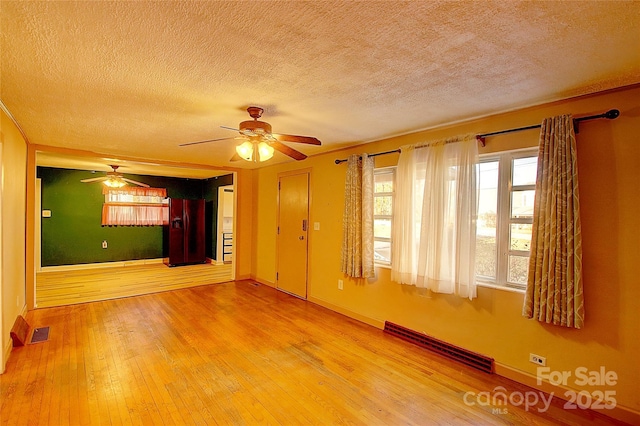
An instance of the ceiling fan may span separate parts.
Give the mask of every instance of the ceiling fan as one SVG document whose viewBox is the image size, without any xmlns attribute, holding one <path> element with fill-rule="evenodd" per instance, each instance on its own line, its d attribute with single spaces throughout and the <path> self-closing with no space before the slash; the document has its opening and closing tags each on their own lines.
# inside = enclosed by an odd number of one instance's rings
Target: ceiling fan
<svg viewBox="0 0 640 426">
<path fill-rule="evenodd" d="M 129 183 L 143 187 L 150 187 L 147 184 L 130 179 L 126 178 L 120 173 L 117 172 L 119 165 L 109 165 L 114 170 L 107 172 L 106 176 L 100 176 L 102 177 L 84 179 L 80 181 L 84 183 L 102 182 L 107 186 L 114 188 L 119 188 L 125 186 Z"/>
<path fill-rule="evenodd" d="M 233 138 L 245 141 L 236 147 L 236 154 L 232 157 L 230 161 L 236 161 L 243 159 L 248 161 L 259 162 L 265 161 L 271 158 L 276 150 L 296 160 L 303 160 L 308 157 L 301 152 L 294 149 L 280 142 L 289 142 L 316 145 L 321 145 L 321 141 L 314 137 L 280 134 L 272 133 L 272 128 L 270 124 L 266 122 L 258 120 L 262 115 L 265 109 L 255 106 L 250 106 L 246 110 L 253 119 L 241 122 L 238 129 L 222 126 L 222 128 L 239 132 L 240 136 Z M 185 146 L 212 142 L 230 139 L 231 137 L 199 141 L 182 144 L 179 146 Z"/>
</svg>

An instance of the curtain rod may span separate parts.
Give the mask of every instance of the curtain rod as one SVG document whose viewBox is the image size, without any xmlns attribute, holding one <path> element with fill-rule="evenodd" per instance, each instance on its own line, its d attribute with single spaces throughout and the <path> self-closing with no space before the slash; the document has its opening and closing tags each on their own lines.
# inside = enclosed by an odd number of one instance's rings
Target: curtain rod
<svg viewBox="0 0 640 426">
<path fill-rule="evenodd" d="M 395 149 L 397 150 L 394 150 L 376 153 L 370 154 L 369 153 L 368 157 L 374 157 L 378 156 L 383 155 L 394 153 L 399 153 L 402 151 L 399 149 Z M 347 162 L 349 160 L 347 159 L 336 159 L 335 162 L 335 164 L 339 164 L 343 162 Z"/>
<path fill-rule="evenodd" d="M 616 118 L 620 115 L 620 111 L 617 109 L 612 109 L 604 113 L 583 117 L 575 118 L 573 119 L 574 129 L 577 134 L 579 131 L 579 122 L 602 118 L 610 119 L 611 120 Z M 539 128 L 541 128 L 541 124 L 504 130 L 484 134 L 480 134 L 476 136 L 477 141 L 484 147 L 486 143 L 484 138 L 497 135 Z M 395 150 L 371 154 L 368 157 L 373 157 L 393 153 L 397 153 L 401 152 L 400 148 Z M 334 164 L 338 164 L 349 161 L 347 159 L 336 159 Z"/>
<path fill-rule="evenodd" d="M 602 118 L 611 119 L 617 118 L 620 114 L 619 110 L 615 109 L 612 109 L 604 113 L 585 117 L 573 118 L 574 129 L 575 133 L 579 133 L 579 124 L 581 121 L 585 121 Z M 510 129 L 477 135 L 476 138 L 481 144 L 484 147 L 486 143 L 485 140 L 486 137 L 515 132 L 539 128 L 541 128 L 541 124 L 523 127 Z"/>
</svg>

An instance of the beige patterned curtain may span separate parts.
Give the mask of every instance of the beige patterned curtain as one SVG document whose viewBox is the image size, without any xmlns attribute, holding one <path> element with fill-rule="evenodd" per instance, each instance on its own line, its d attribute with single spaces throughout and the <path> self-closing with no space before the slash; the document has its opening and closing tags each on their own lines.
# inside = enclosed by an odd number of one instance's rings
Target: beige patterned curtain
<svg viewBox="0 0 640 426">
<path fill-rule="evenodd" d="M 582 328 L 584 321 L 584 309 L 582 272 L 581 226 L 580 221 L 576 145 L 572 119 L 569 114 L 545 119 L 542 124 L 540 137 L 531 252 L 523 315 L 544 322 L 569 327 Z"/>
<path fill-rule="evenodd" d="M 348 157 L 347 173 L 345 183 L 345 204 L 343 218 L 343 239 L 341 255 L 341 271 L 351 277 L 362 277 L 367 278 L 375 276 L 374 265 L 373 216 L 373 183 L 374 159 L 366 154 L 352 155 Z"/>
</svg>

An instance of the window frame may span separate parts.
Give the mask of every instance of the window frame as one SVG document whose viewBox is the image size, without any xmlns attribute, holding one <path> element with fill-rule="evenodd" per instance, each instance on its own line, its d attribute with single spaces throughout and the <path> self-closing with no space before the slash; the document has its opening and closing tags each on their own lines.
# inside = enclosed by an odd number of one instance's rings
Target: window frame
<svg viewBox="0 0 640 426">
<path fill-rule="evenodd" d="M 374 181 L 375 183 L 375 175 L 382 174 L 392 174 L 392 184 L 393 188 L 392 192 L 376 192 L 374 183 L 374 190 L 373 195 L 374 199 L 373 203 L 374 207 L 373 218 L 374 225 L 376 219 L 390 219 L 391 229 L 393 229 L 395 206 L 396 178 L 396 174 L 397 166 L 388 166 L 386 167 L 374 168 Z M 375 215 L 375 199 L 378 197 L 385 197 L 390 195 L 391 199 L 391 215 Z M 392 235 L 388 238 L 384 237 L 376 237 L 374 227 L 374 246 L 376 241 L 386 242 L 389 243 L 389 262 L 378 260 L 374 258 L 374 262 L 375 266 L 391 268 L 392 262 L 393 262 L 392 253 L 393 240 Z"/>
<path fill-rule="evenodd" d="M 538 148 L 528 148 L 516 150 L 498 152 L 480 155 L 480 162 L 498 162 L 498 179 L 496 215 L 496 275 L 495 279 L 491 277 L 476 275 L 477 285 L 481 286 L 513 291 L 523 294 L 527 285 L 508 281 L 509 267 L 509 260 L 510 256 L 530 257 L 530 251 L 512 250 L 510 246 L 512 224 L 532 224 L 534 218 L 511 218 L 511 209 L 512 195 L 514 191 L 531 190 L 535 191 L 535 184 L 529 185 L 513 185 L 513 163 L 515 159 L 530 157 L 538 157 Z"/>
</svg>

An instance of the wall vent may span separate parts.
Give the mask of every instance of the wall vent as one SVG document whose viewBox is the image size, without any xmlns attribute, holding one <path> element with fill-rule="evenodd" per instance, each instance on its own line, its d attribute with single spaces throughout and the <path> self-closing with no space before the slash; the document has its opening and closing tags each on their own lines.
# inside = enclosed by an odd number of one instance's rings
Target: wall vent
<svg viewBox="0 0 640 426">
<path fill-rule="evenodd" d="M 427 335 L 398 325 L 387 321 L 386 320 L 384 330 L 385 332 L 427 349 L 438 354 L 467 365 L 489 374 L 494 373 L 494 359 L 456 346 Z"/>
</svg>

